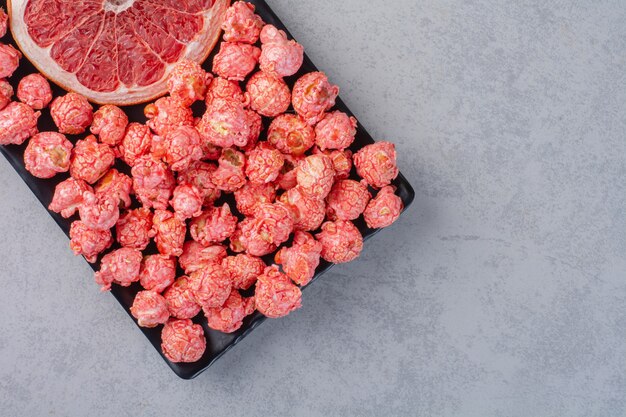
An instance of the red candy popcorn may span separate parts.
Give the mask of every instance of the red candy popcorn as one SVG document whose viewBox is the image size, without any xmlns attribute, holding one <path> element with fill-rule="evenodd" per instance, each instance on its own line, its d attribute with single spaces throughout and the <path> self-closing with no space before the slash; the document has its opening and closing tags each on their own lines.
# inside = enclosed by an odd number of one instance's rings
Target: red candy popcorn
<svg viewBox="0 0 626 417">
<path fill-rule="evenodd" d="M 249 254 L 256 256 L 264 256 L 276 250 L 279 244 L 274 242 L 273 238 L 270 231 L 266 230 L 272 228 L 267 226 L 262 219 L 246 218 L 241 221 L 237 230 L 233 234 L 230 239 L 231 245 L 231 249 L 236 252 L 246 251 Z"/>
<path fill-rule="evenodd" d="M 301 118 L 297 115 L 291 114 L 283 114 L 273 119 L 269 127 L 267 137 L 268 142 L 274 146 L 284 154 L 290 154 L 296 156 L 302 155 L 315 144 L 315 134 L 314 129 L 310 126 Z"/>
<path fill-rule="evenodd" d="M 273 265 L 266 268 L 263 274 L 259 276 L 255 290 L 255 305 L 258 311 L 267 317 L 272 318 L 277 318 L 286 316 L 291 312 L 301 307 L 301 291 L 286 275 L 280 272 L 277 266 Z"/>
<path fill-rule="evenodd" d="M 200 160 L 205 161 L 217 161 L 221 154 L 221 148 L 207 141 L 203 140 L 201 142 L 201 146 L 203 154 Z"/>
<path fill-rule="evenodd" d="M 229 274 L 232 282 L 233 288 L 245 290 L 251 287 L 256 281 L 258 276 L 262 274 L 266 266 L 265 262 L 260 258 L 246 254 L 237 254 L 239 255 L 225 257 L 222 261 L 222 266 Z"/>
<path fill-rule="evenodd" d="M 257 204 L 254 211 L 254 217 L 244 219 L 240 224 L 240 233 L 236 235 L 236 240 L 231 236 L 231 243 L 235 241 L 234 245 L 239 245 L 246 250 L 248 254 L 255 256 L 263 256 L 272 252 L 282 243 L 288 239 L 290 234 L 293 229 L 293 218 L 290 209 L 283 203 L 278 202 L 273 204 L 264 203 Z"/>
<path fill-rule="evenodd" d="M 232 192 L 240 188 L 246 183 L 246 179 L 244 169 L 246 160 L 244 154 L 231 148 L 227 148 L 222 150 L 222 154 L 218 162 L 218 167 L 212 175 L 212 181 L 218 189 L 228 192 Z"/>
<path fill-rule="evenodd" d="M 71 217 L 76 212 L 83 201 L 83 193 L 87 191 L 93 192 L 93 189 L 86 182 L 71 177 L 57 184 L 53 197 L 48 209 L 56 213 L 60 213 L 62 217 L 67 218 Z"/>
<path fill-rule="evenodd" d="M 391 186 L 384 186 L 378 193 L 368 204 L 363 214 L 367 225 L 371 228 L 381 228 L 389 226 L 395 222 L 398 219 L 403 208 L 403 204 L 401 198 L 395 194 L 395 187 Z"/>
<path fill-rule="evenodd" d="M 162 255 L 179 256 L 183 253 L 183 246 L 186 233 L 186 226 L 185 222 L 170 211 L 157 209 L 154 214 L 153 219 L 153 229 L 155 233 L 155 240 L 157 248 Z"/>
<path fill-rule="evenodd" d="M 317 124 L 324 116 L 326 111 L 335 105 L 335 101 L 339 92 L 339 87 L 330 84 L 326 76 L 323 72 L 312 72 L 303 76 L 297 80 L 294 86 L 292 94 L 292 102 L 294 109 L 308 124 L 313 125 Z"/>
<path fill-rule="evenodd" d="M 189 284 L 193 295 L 196 302 L 204 308 L 218 307 L 224 304 L 231 291 L 232 286 L 229 274 L 218 264 L 209 264 L 204 267 L 194 272 L 189 275 Z"/>
<path fill-rule="evenodd" d="M 185 106 L 189 106 L 196 101 L 200 100 L 204 100 L 207 87 L 212 78 L 211 74 L 204 71 L 198 63 L 194 61 L 184 59 L 176 63 L 169 76 L 167 83 L 168 91 L 171 97 Z"/>
<path fill-rule="evenodd" d="M 140 250 L 144 250 L 148 245 L 151 239 L 154 235 L 152 218 L 153 216 L 151 211 L 144 207 L 127 211 L 121 215 L 116 225 L 116 237 L 121 246 Z"/>
<path fill-rule="evenodd" d="M 243 42 L 253 44 L 257 41 L 264 24 L 262 18 L 254 13 L 255 7 L 253 4 L 243 1 L 237 1 L 232 4 L 226 12 L 222 24 L 222 28 L 224 31 L 224 40 L 230 42 Z"/>
<path fill-rule="evenodd" d="M 144 257 L 140 271 L 139 279 L 142 287 L 147 290 L 152 290 L 158 293 L 162 292 L 174 282 L 176 275 L 176 260 L 172 257 L 160 254 L 154 254 Z"/>
<path fill-rule="evenodd" d="M 198 131 L 203 139 L 219 147 L 244 146 L 247 144 L 250 134 L 250 127 L 243 104 L 234 100 L 217 98 L 212 100 L 211 104 L 207 107 L 206 111 L 197 126 Z"/>
<path fill-rule="evenodd" d="M 98 143 L 95 136 L 89 134 L 85 139 L 77 141 L 74 148 L 71 159 L 70 171 L 70 175 L 75 178 L 83 180 L 90 184 L 94 183 L 104 175 L 114 163 L 115 159 L 115 153 L 108 145 Z"/>
<path fill-rule="evenodd" d="M 195 127 L 191 126 L 180 126 L 169 130 L 163 137 L 155 136 L 152 142 L 151 151 L 153 156 L 166 162 L 173 171 L 181 171 L 187 169 L 191 163 L 201 159 L 204 155 L 201 138 Z"/>
<path fill-rule="evenodd" d="M 290 248 L 285 247 L 281 248 L 275 256 L 275 262 L 281 265 L 284 271 L 289 278 L 297 284 L 302 286 L 306 285 L 311 281 L 320 262 L 320 256 L 322 249 L 322 244 L 313 238 L 313 236 L 306 232 L 297 231 L 294 236 L 293 244 Z"/>
<path fill-rule="evenodd" d="M 139 326 L 149 328 L 156 327 L 157 325 L 166 323 L 170 316 L 165 299 L 162 295 L 154 291 L 145 290 L 137 292 L 130 310 L 131 314 L 136 318 Z"/>
<path fill-rule="evenodd" d="M 304 156 L 300 156 L 296 157 L 288 154 L 284 154 L 285 162 L 276 181 L 278 188 L 284 190 L 288 190 L 296 186 L 297 186 L 297 175 L 296 168 L 299 163 L 304 159 Z"/>
<path fill-rule="evenodd" d="M 4 109 L 11 101 L 11 99 L 14 93 L 13 87 L 11 86 L 9 82 L 3 79 L 0 79 L 0 110 Z"/>
<path fill-rule="evenodd" d="M 201 311 L 201 306 L 197 304 L 193 296 L 189 283 L 189 279 L 186 275 L 179 278 L 163 293 L 170 315 L 180 319 L 189 319 L 194 317 Z"/>
<path fill-rule="evenodd" d="M 269 24 L 264 26 L 261 32 L 260 37 L 262 44 L 262 52 L 259 61 L 261 70 L 276 77 L 285 77 L 293 75 L 299 70 L 303 63 L 304 47 L 293 40 L 288 40 L 284 31 L 279 30 L 272 25 Z"/>
<path fill-rule="evenodd" d="M 8 16 L 2 7 L 1 9 L 0 7 L 0 38 L 5 36 L 7 32 L 8 24 Z"/>
<path fill-rule="evenodd" d="M 40 112 L 34 112 L 32 108 L 25 104 L 17 102 L 11 102 L 0 111 L 0 145 L 4 145 L 15 144 L 20 145 L 27 139 L 38 132 L 37 124 L 37 120 L 40 116 Z"/>
<path fill-rule="evenodd" d="M 238 81 L 243 81 L 247 75 L 253 71 L 256 66 L 262 51 L 257 47 L 249 44 L 232 42 L 222 42 L 219 52 L 213 59 L 213 72 L 219 76 L 229 80 Z"/>
<path fill-rule="evenodd" d="M 174 190 L 172 199 L 170 203 L 176 213 L 180 218 L 185 219 L 198 216 L 202 213 L 202 209 L 204 198 L 201 192 L 194 185 L 180 184 Z"/>
<path fill-rule="evenodd" d="M 206 340 L 202 326 L 195 324 L 189 319 L 170 319 L 164 326 L 161 334 L 162 340 L 161 347 L 162 351 L 166 358 L 172 362 L 178 363 L 183 362 L 196 362 L 201 358 L 206 349 Z"/>
<path fill-rule="evenodd" d="M 113 195 L 96 193 L 87 191 L 83 193 L 83 201 L 79 208 L 79 213 L 81 221 L 90 228 L 98 230 L 107 230 L 113 227 L 117 222 L 119 218 L 119 210 L 118 201 Z"/>
<path fill-rule="evenodd" d="M 313 150 L 313 154 L 322 154 L 326 155 L 330 157 L 332 161 L 333 167 L 335 171 L 335 180 L 345 179 L 349 177 L 352 166 L 352 152 L 349 150 L 331 150 L 321 151 L 316 146 Z"/>
<path fill-rule="evenodd" d="M 127 126 L 129 121 L 125 112 L 117 106 L 111 105 L 104 105 L 97 110 L 93 116 L 93 121 L 90 128 L 91 133 L 98 135 L 100 141 L 111 146 L 116 146 L 121 142 L 125 135 Z"/>
<path fill-rule="evenodd" d="M 153 138 L 153 135 L 148 126 L 136 122 L 132 122 L 128 126 L 125 134 L 118 148 L 122 160 L 132 167 L 137 159 L 149 152 Z"/>
<path fill-rule="evenodd" d="M 298 185 L 304 193 L 311 197 L 319 199 L 324 199 L 330 191 L 333 185 L 334 177 L 335 173 L 332 161 L 328 156 L 321 154 L 314 154 L 307 157 L 299 163 L 296 169 L 296 176 Z"/>
<path fill-rule="evenodd" d="M 94 188 L 97 194 L 106 194 L 116 199 L 120 208 L 128 208 L 131 204 L 130 194 L 132 193 L 133 181 L 130 177 L 113 168 L 112 168 L 100 179 Z"/>
<path fill-rule="evenodd" d="M 50 113 L 60 133 L 75 135 L 83 133 L 91 125 L 93 118 L 93 109 L 91 105 L 83 95 L 71 92 L 63 96 L 57 97 L 52 103 L 50 107 Z"/>
<path fill-rule="evenodd" d="M 165 135 L 168 131 L 181 126 L 194 126 L 192 110 L 176 100 L 172 97 L 163 97 L 148 105 L 144 109 L 144 114 L 149 120 L 145 123 L 158 135 Z"/>
<path fill-rule="evenodd" d="M 203 205 L 211 205 L 216 199 L 220 197 L 221 192 L 216 187 L 213 183 L 212 179 L 213 172 L 218 168 L 213 164 L 200 161 L 197 161 L 190 164 L 190 165 L 186 170 L 179 172 L 177 179 L 179 184 L 188 184 L 196 187 L 203 197 Z"/>
<path fill-rule="evenodd" d="M 280 201 L 286 204 L 291 210 L 294 221 L 294 230 L 310 231 L 318 229 L 324 220 L 326 213 L 326 206 L 324 200 L 312 197 L 302 191 L 301 187 L 296 186 L 280 196 Z"/>
<path fill-rule="evenodd" d="M 97 260 L 97 255 L 110 247 L 113 242 L 113 239 L 110 230 L 96 230 L 88 227 L 81 221 L 75 221 L 71 223 L 70 232 L 70 247 L 75 255 L 83 255 L 88 262 L 93 263 Z"/>
<path fill-rule="evenodd" d="M 254 218 L 263 222 L 264 224 L 263 230 L 269 232 L 269 236 L 274 243 L 279 244 L 287 240 L 293 229 L 293 219 L 292 214 L 288 206 L 281 202 L 277 202 L 273 203 L 261 203 L 256 206 L 253 213 Z"/>
<path fill-rule="evenodd" d="M 244 318 L 254 312 L 254 297 L 244 298 L 235 290 L 233 290 L 224 304 L 220 307 L 204 308 L 203 310 L 208 322 L 208 326 L 212 329 L 227 333 L 231 333 L 237 330 L 242 326 Z"/>
<path fill-rule="evenodd" d="M 357 152 L 354 156 L 354 162 L 358 175 L 364 179 L 369 185 L 375 188 L 381 188 L 390 184 L 391 181 L 396 178 L 399 172 L 396 163 L 396 156 L 395 145 L 390 142 L 381 141 L 364 147 Z"/>
<path fill-rule="evenodd" d="M 8 78 L 12 75 L 19 65 L 19 61 L 22 56 L 22 54 L 16 49 L 13 46 L 0 43 L 0 78 Z"/>
<path fill-rule="evenodd" d="M 207 106 L 210 106 L 215 99 L 226 99 L 235 101 L 246 105 L 243 91 L 237 82 L 228 80 L 221 77 L 215 77 L 211 82 L 208 87 L 205 100 Z"/>
<path fill-rule="evenodd" d="M 190 232 L 193 239 L 198 242 L 206 246 L 215 243 L 223 241 L 232 235 L 236 228 L 237 224 L 237 218 L 232 214 L 228 204 L 224 203 L 222 207 L 212 207 L 207 209 L 199 216 L 193 219 L 190 224 Z"/>
<path fill-rule="evenodd" d="M 163 162 L 158 161 L 149 155 L 140 157 L 136 160 L 131 172 L 133 179 L 133 187 L 139 201 L 147 208 L 153 207 L 160 210 L 165 210 L 168 206 L 169 201 L 175 186 L 175 180 L 172 173 Z"/>
<path fill-rule="evenodd" d="M 55 132 L 44 132 L 34 135 L 29 141 L 24 154 L 25 169 L 38 178 L 50 178 L 61 172 L 68 172 L 70 165 L 70 157 L 73 145 L 63 134 Z"/>
<path fill-rule="evenodd" d="M 250 107 L 262 116 L 271 117 L 275 117 L 283 113 L 288 109 L 291 99 L 291 93 L 286 83 L 281 79 L 260 71 L 252 76 L 247 84 L 246 90 L 250 103 Z"/>
<path fill-rule="evenodd" d="M 182 256 L 181 254 L 179 258 L 179 263 L 187 275 L 190 274 L 210 264 L 221 263 L 223 258 L 227 257 L 227 253 L 225 247 L 219 244 L 205 246 L 193 240 L 184 243 Z"/>
<path fill-rule="evenodd" d="M 356 134 L 357 120 L 340 111 L 336 111 L 326 114 L 322 120 L 315 126 L 315 138 L 317 146 L 322 150 L 331 149 L 337 149 L 342 150 L 348 147 L 353 143 Z"/>
<path fill-rule="evenodd" d="M 356 220 L 363 212 L 371 197 L 366 184 L 349 179 L 344 179 L 336 182 L 333 187 L 327 198 L 327 212 L 329 220 Z"/>
<path fill-rule="evenodd" d="M 245 146 L 241 147 L 243 151 L 248 151 L 256 146 L 262 130 L 263 126 L 262 117 L 256 112 L 254 110 L 246 109 L 246 118 L 250 131 L 248 137 L 247 143 Z"/>
<path fill-rule="evenodd" d="M 253 149 L 247 153 L 247 161 L 245 173 L 252 184 L 264 184 L 272 182 L 277 178 L 284 163 L 284 158 L 282 153 L 267 143 L 265 142 L 259 144 Z"/>
<path fill-rule="evenodd" d="M 230 240 L 229 247 L 233 252 L 239 253 L 244 252 L 246 248 L 241 240 L 242 234 L 243 234 L 242 230 L 242 226 L 246 225 L 246 224 L 251 222 L 252 218 L 244 218 L 238 225 L 235 231 L 228 240 Z M 268 250 L 271 251 L 271 248 Z"/>
<path fill-rule="evenodd" d="M 30 74 L 21 79 L 18 85 L 17 92 L 17 96 L 20 101 L 28 105 L 35 110 L 40 110 L 48 106 L 52 99 L 52 91 L 49 82 L 40 74 L 36 73 L 34 74 Z"/>
<path fill-rule="evenodd" d="M 322 231 L 314 236 L 322 245 L 321 257 L 329 262 L 336 263 L 343 263 L 352 261 L 358 257 L 363 247 L 363 239 L 361 234 L 351 221 L 339 220 L 333 222 L 331 221 L 325 222 L 322 226 Z"/>
<path fill-rule="evenodd" d="M 276 194 L 275 185 L 271 183 L 261 184 L 255 184 L 248 182 L 242 187 L 234 192 L 234 196 L 236 203 L 237 210 L 245 216 L 252 216 L 255 206 L 259 203 L 271 203 L 275 200 Z"/>
<path fill-rule="evenodd" d="M 100 270 L 94 274 L 95 280 L 97 284 L 101 285 L 101 291 L 109 291 L 113 282 L 123 286 L 129 286 L 130 284 L 139 280 L 139 275 L 142 258 L 142 254 L 139 250 L 128 248 L 120 248 L 107 254 L 102 258 Z"/>
</svg>

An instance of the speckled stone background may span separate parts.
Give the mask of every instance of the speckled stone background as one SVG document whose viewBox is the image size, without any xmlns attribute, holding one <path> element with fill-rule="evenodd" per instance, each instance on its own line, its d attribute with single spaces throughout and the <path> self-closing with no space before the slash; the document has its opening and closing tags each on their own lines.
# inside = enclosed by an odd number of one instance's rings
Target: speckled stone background
<svg viewBox="0 0 626 417">
<path fill-rule="evenodd" d="M 184 382 L 173 374 L 111 296 L 99 294 L 86 263 L 69 252 L 65 236 L 5 160 L 0 158 L 0 416 L 262 416 L 624 416 L 626 412 L 626 11 L 625 1 L 496 1 L 330 0 L 300 1 L 272 0 L 268 1 L 315 61 L 342 89 L 342 97 L 374 136 L 397 142 L 401 169 L 417 190 L 416 202 L 400 221 L 371 240 L 359 261 L 333 269 L 305 294 L 304 307 L 284 320 L 267 322 L 199 378 Z"/>
</svg>

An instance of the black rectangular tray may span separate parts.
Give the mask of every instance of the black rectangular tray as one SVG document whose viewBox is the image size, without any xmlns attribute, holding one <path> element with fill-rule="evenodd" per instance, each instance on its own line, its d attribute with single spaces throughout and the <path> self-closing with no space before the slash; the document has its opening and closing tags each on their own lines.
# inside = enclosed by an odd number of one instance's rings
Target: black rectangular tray
<svg viewBox="0 0 626 417">
<path fill-rule="evenodd" d="M 237 331 L 231 334 L 226 334 L 210 329 L 203 314 L 198 315 L 192 320 L 203 326 L 207 341 L 206 351 L 199 361 L 192 363 L 171 363 L 161 352 L 161 326 L 154 328 L 138 327 L 144 334 L 174 372 L 183 379 L 192 379 L 199 375 L 262 323 L 267 319 L 262 314 L 256 312 L 244 320 L 243 326 Z M 58 183 L 67 178 L 67 173 L 47 180 L 35 178 L 24 168 L 23 155 L 27 142 L 22 145 L 0 146 L 0 150 L 28 186 L 46 208 L 52 199 L 55 187 Z M 129 310 L 135 295 L 142 287 L 136 283 L 127 288 L 113 285 L 111 292 L 133 320 Z M 256 7 L 256 11 L 265 21 L 289 33 L 280 20 L 263 0 L 250 0 Z M 405 210 L 409 207 L 415 196 L 414 190 L 401 173 L 393 183 L 397 188 L 397 193 L 403 201 Z M 23 58 L 18 69 L 9 80 L 15 89 L 21 77 L 38 71 L 27 59 Z M 354 151 L 375 141 L 359 123 L 355 141 L 350 150 Z M 144 104 L 123 108 L 129 116 L 130 121 L 145 122 L 143 111 Z M 38 123 L 39 131 L 56 130 L 48 109 L 44 109 Z M 291 86 L 302 74 L 318 70 L 306 55 L 302 69 L 295 75 L 286 79 L 287 83 Z M 48 211 L 68 237 L 71 223 L 76 217 L 65 219 L 56 213 Z M 361 217 L 355 223 L 367 241 L 381 229 L 369 229 Z M 334 265 L 322 260 L 310 285 Z M 342 101 L 337 99 L 336 109 L 352 114 Z M 52 85 L 55 97 L 66 93 L 59 86 Z M 203 65 L 206 70 L 210 70 L 215 50 Z M 16 45 L 8 33 L 0 42 Z M 120 162 L 116 168 L 128 174 L 130 169 Z M 222 200 L 230 203 L 232 209 L 234 203 L 231 196 L 227 196 Z M 194 104 L 194 113 L 201 114 L 202 110 L 201 103 L 197 108 Z M 90 265 L 95 270 L 99 269 L 99 261 Z M 271 264 L 274 255 L 270 255 L 264 259 Z M 70 138 L 72 143 L 87 134 Z M 6 9 L 6 0 L 1 0 L 0 5 Z M 157 252 L 152 244 L 147 250 Z M 268 126 L 268 120 L 264 120 L 264 128 Z M 260 139 L 264 139 L 265 129 Z M 99 290 L 94 283 L 94 291 Z M 303 308 L 307 308 L 305 299 Z"/>
</svg>

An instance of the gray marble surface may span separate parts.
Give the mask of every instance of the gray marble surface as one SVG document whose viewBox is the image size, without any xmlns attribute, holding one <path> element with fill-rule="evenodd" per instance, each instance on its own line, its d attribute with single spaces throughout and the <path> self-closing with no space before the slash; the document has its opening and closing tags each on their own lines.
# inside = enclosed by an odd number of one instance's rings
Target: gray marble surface
<svg viewBox="0 0 626 417">
<path fill-rule="evenodd" d="M 301 1 L 269 0 L 316 63 L 342 87 L 342 97 L 374 136 L 397 142 L 401 169 L 417 190 L 416 202 L 399 222 L 370 241 L 360 260 L 335 268 L 305 294 L 304 307 L 287 318 L 266 323 L 197 379 L 183 382 L 173 374 L 111 296 L 99 294 L 87 263 L 71 254 L 64 235 L 5 160 L 0 158 L 0 416 L 155 416 L 159 415 L 306 416 L 622 416 L 626 414 L 626 2 L 622 1 L 493 1 L 331 0 Z"/>
</svg>

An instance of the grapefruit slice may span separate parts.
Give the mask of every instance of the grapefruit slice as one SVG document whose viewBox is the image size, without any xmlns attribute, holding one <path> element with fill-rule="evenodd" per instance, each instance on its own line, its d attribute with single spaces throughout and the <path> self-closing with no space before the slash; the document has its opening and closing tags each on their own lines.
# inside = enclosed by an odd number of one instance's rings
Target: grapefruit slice
<svg viewBox="0 0 626 417">
<path fill-rule="evenodd" d="M 182 59 L 189 59 L 200 63 L 206 59 L 219 38 L 221 22 L 231 0 L 8 0 L 8 7 L 13 37 L 23 53 L 37 68 L 51 80 L 65 89 L 82 94 L 91 101 L 102 104 L 128 105 L 149 101 L 165 93 L 167 76 L 175 63 Z"/>
</svg>

